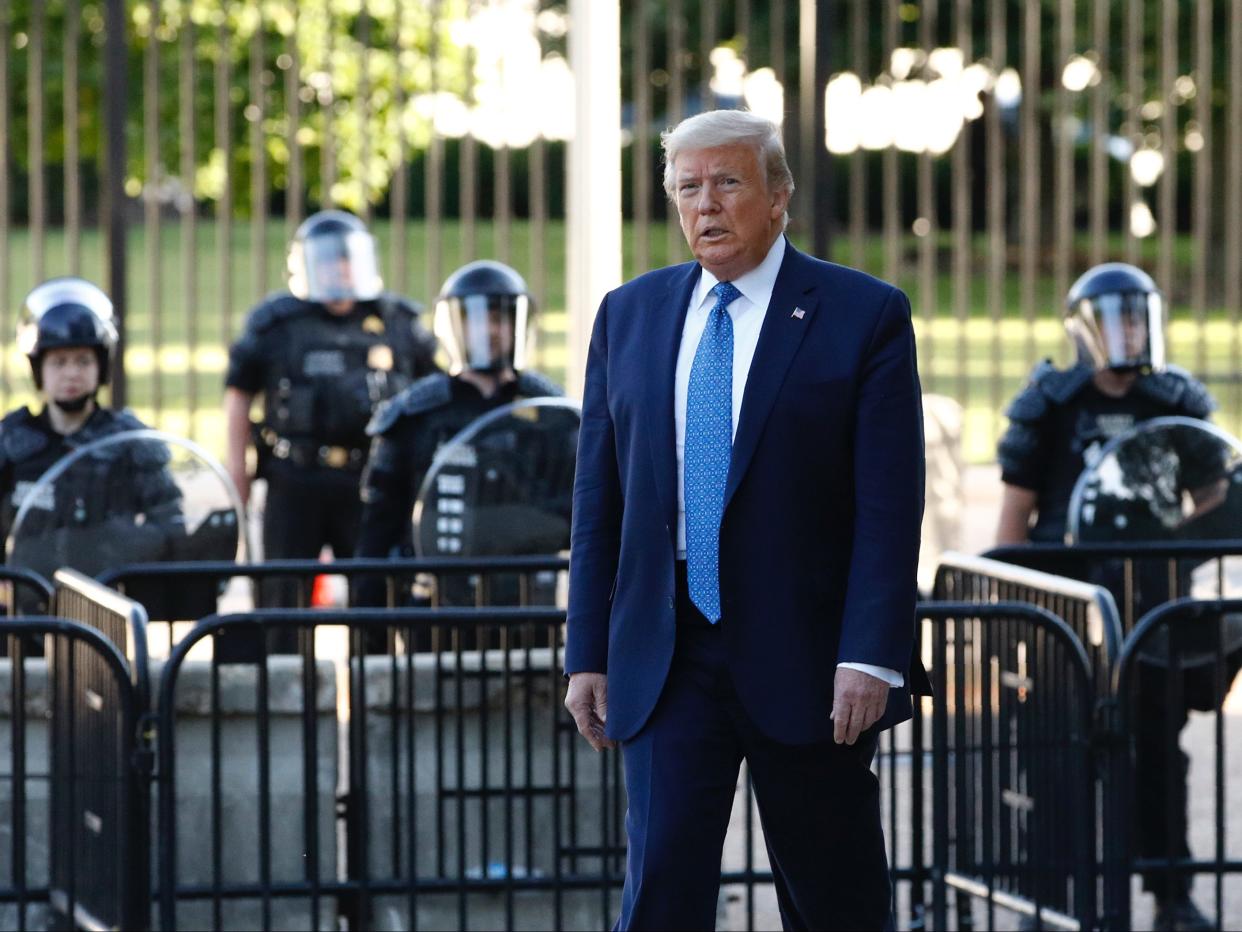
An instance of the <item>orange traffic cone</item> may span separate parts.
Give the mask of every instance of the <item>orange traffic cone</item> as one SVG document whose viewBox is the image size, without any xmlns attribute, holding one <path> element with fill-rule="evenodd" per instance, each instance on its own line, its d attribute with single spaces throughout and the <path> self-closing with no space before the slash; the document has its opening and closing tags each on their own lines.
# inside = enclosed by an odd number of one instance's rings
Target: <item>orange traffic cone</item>
<svg viewBox="0 0 1242 932">
<path fill-rule="evenodd" d="M 315 577 L 312 590 L 310 603 L 312 608 L 329 608 L 335 605 L 332 588 L 332 580 L 328 574 L 320 574 Z"/>
</svg>

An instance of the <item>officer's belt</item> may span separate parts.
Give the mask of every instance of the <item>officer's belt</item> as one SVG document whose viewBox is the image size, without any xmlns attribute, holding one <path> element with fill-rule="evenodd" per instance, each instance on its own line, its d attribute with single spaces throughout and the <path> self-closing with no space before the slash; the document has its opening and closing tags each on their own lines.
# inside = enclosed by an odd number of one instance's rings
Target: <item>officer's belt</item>
<svg viewBox="0 0 1242 932">
<path fill-rule="evenodd" d="M 271 445 L 272 454 L 275 458 L 287 461 L 299 466 L 323 466 L 336 469 L 360 469 L 365 463 L 367 453 L 365 449 L 331 445 L 318 445 L 308 441 L 294 441 L 278 436 Z"/>
</svg>

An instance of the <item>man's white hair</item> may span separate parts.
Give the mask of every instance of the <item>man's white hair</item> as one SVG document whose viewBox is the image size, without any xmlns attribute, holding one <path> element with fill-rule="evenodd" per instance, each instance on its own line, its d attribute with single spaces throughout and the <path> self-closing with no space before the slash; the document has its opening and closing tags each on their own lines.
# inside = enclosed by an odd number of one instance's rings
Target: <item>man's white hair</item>
<svg viewBox="0 0 1242 932">
<path fill-rule="evenodd" d="M 679 152 L 713 148 L 737 144 L 748 144 L 754 147 L 769 191 L 785 190 L 792 197 L 795 187 L 778 127 L 770 121 L 749 111 L 730 109 L 720 109 L 695 115 L 684 120 L 675 127 L 662 133 L 661 138 L 664 155 L 664 189 L 670 200 L 675 200 L 675 164 Z M 787 211 L 782 222 L 788 223 Z"/>
</svg>

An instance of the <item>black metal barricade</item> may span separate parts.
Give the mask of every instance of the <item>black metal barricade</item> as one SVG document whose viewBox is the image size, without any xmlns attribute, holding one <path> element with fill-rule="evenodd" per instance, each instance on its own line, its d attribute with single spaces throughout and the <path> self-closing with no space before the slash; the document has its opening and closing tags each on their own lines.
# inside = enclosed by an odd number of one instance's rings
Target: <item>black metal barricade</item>
<svg viewBox="0 0 1242 932">
<path fill-rule="evenodd" d="M 1102 585 L 1112 590 L 1123 634 L 1128 635 L 1142 616 L 1163 602 L 1182 597 L 1224 598 L 1232 591 L 1242 591 L 1242 540 L 1218 540 L 1214 541 L 1132 542 L 1113 544 L 1032 544 L 996 548 L 984 554 L 986 558 Z M 1157 583 L 1161 590 L 1154 595 L 1143 593 L 1144 576 L 1149 586 Z"/>
<path fill-rule="evenodd" d="M 177 645 L 164 670 L 159 699 L 159 895 L 161 927 L 319 926 L 340 915 L 351 927 L 577 927 L 606 925 L 614 912 L 623 863 L 618 771 L 614 755 L 586 755 L 562 705 L 561 640 L 564 615 L 556 609 L 432 609 L 264 611 L 205 619 Z M 190 660 L 194 648 L 225 636 L 251 636 L 260 648 L 254 665 Z M 281 627 L 298 631 L 299 656 L 267 656 L 261 631 Z M 206 760 L 192 759 L 182 732 L 191 726 L 207 733 Z M 368 635 L 378 631 L 395 649 L 385 656 L 367 653 Z M 466 649 L 469 633 L 502 644 L 496 649 Z M 182 707 L 201 703 L 206 723 L 192 726 Z M 338 746 L 344 747 L 338 800 L 336 770 Z M 178 831 L 188 820 L 202 831 Z M 433 650 L 413 649 L 425 640 Z"/>
<path fill-rule="evenodd" d="M 72 569 L 64 568 L 56 572 L 54 578 L 53 603 L 57 615 L 97 630 L 115 646 L 128 662 L 140 715 L 148 712 L 150 699 L 147 616 L 144 606 L 112 589 Z"/>
<path fill-rule="evenodd" d="M 933 602 L 955 600 L 979 603 L 1002 601 L 1022 602 L 1037 606 L 1064 620 L 1085 648 L 1098 692 L 1104 696 L 1110 687 L 1113 665 L 1119 653 L 1123 635 L 1113 597 L 1104 587 L 1085 584 L 1072 577 L 1036 570 L 990 558 L 945 552 L 937 570 L 932 594 Z"/>
<path fill-rule="evenodd" d="M 133 758 L 138 716 L 127 663 L 112 643 L 99 632 L 63 618 L 41 617 L 0 620 L 0 632 L 7 643 L 7 658 L 0 666 L 8 675 L 7 780 L 10 836 L 8 876 L 1 879 L 0 900 L 4 926 L 22 929 L 54 923 L 90 928 L 146 928 L 148 896 L 143 864 L 136 861 Z M 57 919 L 32 908 L 46 902 Z M 46 642 L 46 657 L 29 650 Z"/>
<path fill-rule="evenodd" d="M 920 606 L 923 654 L 936 698 L 921 705 L 908 728 L 911 740 L 909 804 L 913 857 L 911 926 L 928 917 L 933 928 L 997 928 L 997 907 L 1036 917 L 1045 928 L 1091 928 L 1095 914 L 1095 771 L 1091 741 L 1095 692 L 1088 655 L 1069 625 L 1045 609 L 1026 604 L 926 603 Z M 895 876 L 903 876 L 899 859 Z"/>
<path fill-rule="evenodd" d="M 197 620 L 217 612 L 217 598 L 230 580 L 243 579 L 252 582 L 254 608 L 310 608 L 315 580 L 322 575 L 342 575 L 349 582 L 351 606 L 359 606 L 356 589 L 367 589 L 374 607 L 470 607 L 551 605 L 568 569 L 568 559 L 556 555 L 476 558 L 346 559 L 325 563 L 315 560 L 276 560 L 247 564 L 224 561 L 136 564 L 115 568 L 99 576 L 99 581 L 144 604 L 151 623 L 167 623 L 167 645 L 170 652 L 176 639 L 173 623 Z M 266 604 L 265 599 L 288 594 L 290 587 L 274 588 L 265 583 L 292 582 L 295 605 Z M 290 645 L 274 652 L 294 653 L 296 648 Z M 233 648 L 224 646 L 226 656 Z"/>
<path fill-rule="evenodd" d="M 57 615 L 96 630 L 116 647 L 128 664 L 136 719 L 126 760 L 129 767 L 127 821 L 116 825 L 114 830 L 121 834 L 129 850 L 127 861 L 130 867 L 128 898 L 135 904 L 150 904 L 150 785 L 153 762 L 153 720 L 150 713 L 150 679 L 147 649 L 147 619 L 144 607 L 75 570 L 63 568 L 54 574 L 53 604 Z M 82 802 L 80 814 L 72 810 L 73 797 L 53 795 L 53 818 L 62 805 L 71 809 L 62 816 L 65 827 L 82 835 L 80 845 L 85 849 L 100 845 L 97 832 L 81 833 L 81 826 L 95 824 L 89 815 L 89 799 Z M 144 929 L 149 921 L 149 907 L 134 913 Z M 64 837 L 54 833 L 53 844 L 62 844 Z"/>
<path fill-rule="evenodd" d="M 161 927 L 318 925 L 340 916 L 351 927 L 605 927 L 615 918 L 624 870 L 624 796 L 617 754 L 589 754 L 560 702 L 563 612 L 547 608 L 267 611 L 207 618 L 178 643 L 164 671 L 159 698 L 159 896 Z M 1092 766 L 1089 751 L 1092 693 L 1087 659 L 1065 622 L 1029 605 L 923 604 L 920 636 L 938 700 L 917 706 L 915 719 L 884 738 L 878 761 L 901 925 L 946 927 L 973 916 L 966 893 L 979 895 L 989 920 L 998 906 L 1042 914 L 1051 925 L 1088 924 L 1094 905 Z M 746 805 L 742 864 L 724 865 L 722 910 L 743 910 L 731 920 L 755 929 L 774 903 L 760 834 Z M 205 643 L 247 635 L 259 645 L 260 662 L 243 665 L 206 658 Z M 267 656 L 259 632 L 276 626 L 298 631 L 297 656 Z M 376 631 L 394 648 L 384 656 L 367 652 Z M 480 651 L 466 644 L 501 644 Z M 738 888 L 744 903 L 729 906 Z"/>
<path fill-rule="evenodd" d="M 1195 876 L 1206 875 L 1212 879 L 1211 901 L 1217 929 L 1235 927 L 1239 915 L 1225 913 L 1225 879 L 1242 873 L 1235 840 L 1230 839 L 1229 802 L 1238 792 L 1229 782 L 1238 769 L 1226 762 L 1235 745 L 1226 744 L 1226 714 L 1221 707 L 1242 662 L 1242 599 L 1202 600 L 1181 599 L 1156 609 L 1140 620 L 1125 644 L 1115 673 L 1114 702 L 1109 704 L 1110 746 L 1108 803 L 1110 810 L 1104 853 L 1107 895 L 1103 923 L 1106 928 L 1131 928 L 1131 877 L 1139 873 L 1147 888 L 1189 887 Z M 1144 803 L 1145 796 L 1173 781 L 1188 781 L 1188 796 L 1200 813 L 1199 826 L 1208 825 L 1201 810 L 1211 811 L 1210 832 L 1192 830 L 1185 848 L 1187 811 L 1179 811 L 1180 794 L 1156 791 L 1159 801 Z M 1190 723 L 1193 735 L 1180 740 L 1190 710 L 1204 713 Z M 1197 750 L 1193 757 L 1185 754 L 1184 746 Z M 1230 893 L 1236 908 L 1236 885 Z M 1144 742 L 1157 746 L 1144 751 Z"/>
<path fill-rule="evenodd" d="M 52 601 L 52 585 L 41 575 L 31 570 L 13 566 L 0 566 L 0 591 L 4 608 L 4 614 L 11 617 L 19 615 L 35 615 L 47 613 Z"/>
</svg>

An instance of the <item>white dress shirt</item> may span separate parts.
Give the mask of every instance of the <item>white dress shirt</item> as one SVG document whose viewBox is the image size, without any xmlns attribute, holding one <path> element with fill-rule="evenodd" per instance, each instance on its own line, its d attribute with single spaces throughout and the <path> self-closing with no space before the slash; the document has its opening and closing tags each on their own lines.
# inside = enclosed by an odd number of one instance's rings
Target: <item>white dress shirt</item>
<svg viewBox="0 0 1242 932">
<path fill-rule="evenodd" d="M 761 331 L 785 252 L 786 242 L 784 235 L 779 235 L 760 265 L 731 282 L 741 294 L 727 308 L 733 327 L 732 427 L 735 438 L 747 379 Z M 716 299 L 712 290 L 719 281 L 710 271 L 703 269 L 698 283 L 690 297 L 676 365 L 674 401 L 678 504 L 676 550 L 678 559 L 685 559 L 686 547 L 684 477 L 684 458 L 688 389 L 694 357 Z M 901 686 L 905 680 L 901 672 L 868 664 L 845 662 L 838 666 L 857 669 L 877 677 L 895 687 Z"/>
</svg>

